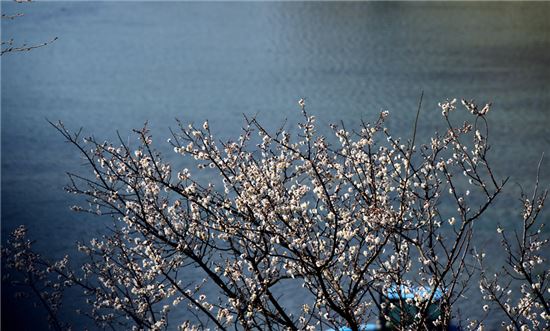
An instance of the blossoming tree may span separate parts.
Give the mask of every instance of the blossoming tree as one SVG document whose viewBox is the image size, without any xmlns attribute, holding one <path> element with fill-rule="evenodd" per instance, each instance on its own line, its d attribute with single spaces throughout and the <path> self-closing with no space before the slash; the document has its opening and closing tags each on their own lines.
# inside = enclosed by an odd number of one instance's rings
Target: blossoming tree
<svg viewBox="0 0 550 331">
<path fill-rule="evenodd" d="M 13 39 L 5 40 L 2 39 L 0 42 L 0 56 L 10 53 L 20 52 L 24 52 L 28 51 L 46 46 L 56 41 L 59 37 L 55 37 L 48 41 L 37 44 L 33 44 L 31 45 L 24 43 L 18 45 Z M 2 13 L 0 15 L 0 20 L 13 20 L 24 16 L 23 13 L 10 14 Z M 18 3 L 29 2 L 31 0 L 13 0 Z"/>
<path fill-rule="evenodd" d="M 53 328 L 66 328 L 57 313 L 65 287 L 81 287 L 90 307 L 80 310 L 102 327 L 160 330 L 170 328 L 176 323 L 180 329 L 221 329 L 311 330 L 344 326 L 357 330 L 376 314 L 383 325 L 397 330 L 446 329 L 454 318 L 452 308 L 477 274 L 485 298 L 504 310 L 511 328 L 549 328 L 549 273 L 540 252 L 549 245 L 536 223 L 547 192 L 524 199 L 525 214 L 522 234 L 513 238 L 501 233 L 509 267 L 503 269 L 508 278 L 485 274 L 483 255 L 473 253 L 473 227 L 501 191 L 506 181 L 497 180 L 488 162 L 488 130 L 486 118 L 490 105 L 479 109 L 473 102 L 462 101 L 472 120 L 456 127 L 450 119 L 456 100 L 440 103 L 446 129 L 426 144 L 417 144 L 415 135 L 407 142 L 393 137 L 383 125 L 388 113 L 384 111 L 374 123 L 362 122 L 358 130 L 349 131 L 342 125 L 333 125 L 334 140 L 316 133 L 315 117 L 306 113 L 304 100 L 299 101 L 303 118 L 298 134 L 292 135 L 283 128 L 270 133 L 255 118 L 247 118 L 244 130 L 236 140 L 218 143 L 206 121 L 201 127 L 179 125 L 170 141 L 175 152 L 196 162 L 197 170 L 176 169 L 155 150 L 148 128 L 136 131 L 141 143 L 134 149 L 121 139 L 116 145 L 71 133 L 60 123 L 54 127 L 81 152 L 91 171 L 90 175 L 71 174 L 68 191 L 88 198 L 89 206 L 75 206 L 74 210 L 114 216 L 113 233 L 78 247 L 88 257 L 80 271 L 71 269 L 67 258 L 52 264 L 34 252 L 21 226 L 3 251 L 8 266 L 25 274 L 25 283 L 35 291 L 46 308 Z M 302 289 L 302 309 L 290 309 L 279 288 L 286 286 Z M 172 313 L 188 309 L 192 318 L 173 322 Z M 507 292 L 514 279 L 522 283 L 519 298 Z M 194 171 L 216 174 L 209 183 L 195 179 Z M 199 270 L 201 277 L 190 278 L 185 275 L 190 269 Z M 390 293 L 398 293 L 397 300 L 388 300 Z"/>
</svg>

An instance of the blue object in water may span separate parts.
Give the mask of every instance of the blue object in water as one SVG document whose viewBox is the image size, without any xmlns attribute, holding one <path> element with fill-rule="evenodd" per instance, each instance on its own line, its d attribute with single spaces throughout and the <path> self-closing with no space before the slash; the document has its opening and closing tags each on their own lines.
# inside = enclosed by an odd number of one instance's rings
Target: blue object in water
<svg viewBox="0 0 550 331">
<path fill-rule="evenodd" d="M 386 328 L 391 330 L 395 326 L 403 323 L 406 324 L 413 323 L 416 315 L 418 311 L 418 307 L 412 302 L 401 302 L 410 299 L 416 299 L 413 301 L 425 301 L 430 300 L 428 308 L 426 312 L 428 316 L 428 321 L 433 322 L 437 320 L 441 314 L 441 307 L 444 291 L 438 288 L 434 290 L 429 287 L 421 286 L 414 286 L 394 285 L 387 290 L 387 292 L 382 295 L 383 299 L 387 304 L 383 310 L 383 315 L 380 316 L 382 325 Z M 433 328 L 434 330 L 438 329 L 434 323 Z"/>
<path fill-rule="evenodd" d="M 381 330 L 379 326 L 376 324 L 363 324 L 359 326 L 359 330 L 362 331 L 376 331 Z M 352 329 L 346 326 L 338 328 L 338 331 L 352 331 Z M 335 331 L 334 329 L 330 329 L 326 331 Z"/>
</svg>

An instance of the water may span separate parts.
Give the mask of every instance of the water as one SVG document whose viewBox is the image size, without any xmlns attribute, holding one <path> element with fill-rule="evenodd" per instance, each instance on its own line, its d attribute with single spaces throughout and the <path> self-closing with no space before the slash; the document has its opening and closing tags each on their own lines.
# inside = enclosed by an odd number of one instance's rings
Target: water
<svg viewBox="0 0 550 331">
<path fill-rule="evenodd" d="M 42 2 L 26 4 L 2 2 L 2 13 L 24 12 L 26 16 L 13 20 L 2 20 L 2 39 L 14 38 L 18 42 L 39 43 L 57 36 L 59 40 L 47 47 L 2 57 L 2 243 L 8 232 L 19 224 L 26 224 L 39 249 L 47 256 L 60 257 L 77 242 L 100 232 L 110 221 L 76 215 L 67 210 L 75 199 L 63 192 L 66 170 L 82 170 L 76 151 L 65 143 L 44 119 L 63 120 L 69 129 L 84 126 L 84 131 L 101 138 L 113 139 L 117 129 L 124 135 L 148 121 L 155 138 L 163 146 L 176 117 L 183 121 L 200 123 L 209 118 L 212 129 L 224 137 L 236 136 L 242 124 L 242 114 L 254 115 L 272 127 L 298 114 L 297 99 L 306 97 L 308 107 L 322 125 L 341 120 L 351 125 L 361 118 L 371 121 L 380 110 L 387 109 L 392 113 L 389 125 L 395 136 L 409 136 L 421 90 L 425 93 L 419 136 L 425 138 L 438 127 L 437 102 L 446 98 L 461 97 L 493 102 L 493 111 L 490 115 L 494 163 L 497 174 L 513 176 L 511 181 L 527 185 L 534 177 L 537 162 L 543 152 L 550 153 L 550 3 L 198 3 L 108 2 Z M 511 184 L 497 208 L 487 215 L 488 220 L 512 224 L 518 188 Z M 479 244 L 490 249 L 494 244 L 494 222 L 479 228 Z M 22 316 L 24 308 L 13 305 L 7 296 L 2 296 L 3 307 L 10 306 L 9 316 Z M 541 180 L 548 185 L 550 177 L 546 161 Z M 465 308 L 466 314 L 475 314 L 476 308 Z"/>
</svg>

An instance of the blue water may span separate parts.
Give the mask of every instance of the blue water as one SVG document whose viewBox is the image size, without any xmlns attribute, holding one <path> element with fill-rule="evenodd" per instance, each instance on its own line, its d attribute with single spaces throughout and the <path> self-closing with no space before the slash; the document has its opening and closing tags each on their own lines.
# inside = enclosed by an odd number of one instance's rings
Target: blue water
<svg viewBox="0 0 550 331">
<path fill-rule="evenodd" d="M 236 136 L 242 124 L 242 114 L 254 115 L 271 127 L 297 115 L 297 99 L 306 97 L 308 108 L 319 120 L 321 127 L 340 120 L 352 126 L 361 118 L 371 121 L 380 110 L 391 110 L 389 125 L 395 136 L 409 136 L 421 90 L 425 94 L 419 137 L 426 139 L 440 124 L 437 102 L 446 98 L 461 97 L 494 102 L 490 118 L 494 165 L 497 173 L 525 186 L 532 182 L 538 160 L 543 152 L 550 154 L 550 3 L 310 3 L 44 2 L 21 4 L 2 2 L 2 13 L 24 12 L 25 16 L 12 20 L 2 20 L 2 38 L 33 44 L 59 37 L 53 44 L 33 51 L 3 56 L 1 60 L 2 243 L 8 232 L 19 224 L 27 224 L 40 252 L 52 257 L 60 257 L 79 240 L 86 240 L 102 231 L 110 221 L 71 213 L 67 208 L 76 201 L 62 190 L 66 183 L 65 170 L 83 171 L 78 155 L 45 120 L 61 120 L 71 129 L 83 127 L 85 133 L 112 140 L 118 130 L 125 136 L 148 121 L 160 148 L 166 148 L 165 141 L 176 117 L 183 121 L 200 123 L 209 118 L 212 129 L 224 137 Z M 510 225 L 516 213 L 518 187 L 510 184 L 509 191 L 499 200 L 500 205 L 487 215 L 487 226 L 480 226 L 478 244 L 489 249 L 498 243 L 494 240 L 494 220 Z M 2 296 L 3 308 L 9 303 L 11 316 L 21 316 L 24 310 Z M 543 168 L 541 183 L 550 184 L 549 159 Z M 479 308 L 464 306 L 466 314 L 474 315 Z"/>
</svg>

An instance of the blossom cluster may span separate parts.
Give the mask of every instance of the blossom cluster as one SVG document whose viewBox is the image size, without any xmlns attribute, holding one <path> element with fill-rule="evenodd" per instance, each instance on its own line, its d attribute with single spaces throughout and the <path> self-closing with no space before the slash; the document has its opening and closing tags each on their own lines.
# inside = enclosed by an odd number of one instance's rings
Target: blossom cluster
<svg viewBox="0 0 550 331">
<path fill-rule="evenodd" d="M 507 319 L 501 323 L 506 330 L 550 330 L 550 270 L 543 255 L 543 251 L 548 251 L 550 244 L 549 238 L 545 237 L 543 231 L 544 223 L 540 223 L 538 219 L 549 191 L 538 192 L 538 179 L 532 196 L 528 197 L 523 193 L 522 198 L 521 226 L 519 230 L 497 228 L 506 258 L 506 265 L 498 272 L 492 275 L 482 272 L 480 282 L 480 290 L 485 300 L 504 312 Z M 478 259 L 483 271 L 485 262 L 483 256 L 479 256 Z M 483 308 L 488 311 L 491 305 L 487 304 Z"/>
</svg>

